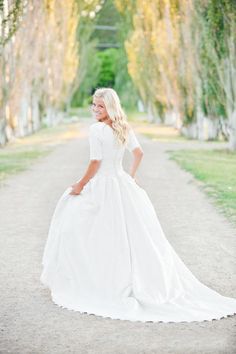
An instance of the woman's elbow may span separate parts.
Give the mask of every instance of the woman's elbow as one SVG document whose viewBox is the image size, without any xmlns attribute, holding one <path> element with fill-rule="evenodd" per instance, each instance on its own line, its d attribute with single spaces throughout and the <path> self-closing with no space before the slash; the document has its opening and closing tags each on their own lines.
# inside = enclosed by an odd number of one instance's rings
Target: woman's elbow
<svg viewBox="0 0 236 354">
<path fill-rule="evenodd" d="M 89 161 L 91 162 L 90 163 L 93 167 L 98 168 L 100 166 L 101 162 L 101 160 L 94 159 Z"/>
<path fill-rule="evenodd" d="M 144 151 L 140 148 L 138 147 L 134 149 L 133 152 L 134 155 L 139 157 L 142 158 L 144 154 Z"/>
</svg>

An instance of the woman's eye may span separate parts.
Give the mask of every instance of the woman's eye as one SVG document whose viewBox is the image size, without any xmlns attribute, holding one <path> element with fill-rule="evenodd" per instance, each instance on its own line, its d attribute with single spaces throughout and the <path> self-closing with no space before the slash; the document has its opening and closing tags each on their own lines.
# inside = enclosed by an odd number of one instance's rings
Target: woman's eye
<svg viewBox="0 0 236 354">
<path fill-rule="evenodd" d="M 101 108 L 105 108 L 101 105 L 97 105 L 97 107 Z M 92 103 L 92 107 L 96 107 L 96 104 L 94 103 Z"/>
</svg>

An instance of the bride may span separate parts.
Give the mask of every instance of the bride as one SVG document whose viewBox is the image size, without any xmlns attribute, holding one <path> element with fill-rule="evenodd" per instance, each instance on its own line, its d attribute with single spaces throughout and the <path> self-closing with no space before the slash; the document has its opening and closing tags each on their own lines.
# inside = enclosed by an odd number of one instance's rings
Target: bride
<svg viewBox="0 0 236 354">
<path fill-rule="evenodd" d="M 153 206 L 146 192 L 136 181 L 135 175 L 144 153 L 142 148 L 122 109 L 117 93 L 112 88 L 100 88 L 94 92 L 92 108 L 97 121 L 89 127 L 90 161 L 85 174 L 74 184 L 66 189 L 57 203 L 51 222 L 42 260 L 43 269 L 40 280 L 51 292 L 52 301 L 57 305 L 67 309 L 109 318 L 134 321 L 173 322 L 187 322 L 219 319 L 236 313 L 236 299 L 223 296 L 200 282 L 191 272 L 176 253 L 164 234 Z M 130 173 L 123 170 L 122 162 L 125 148 L 132 152 L 134 158 Z"/>
</svg>

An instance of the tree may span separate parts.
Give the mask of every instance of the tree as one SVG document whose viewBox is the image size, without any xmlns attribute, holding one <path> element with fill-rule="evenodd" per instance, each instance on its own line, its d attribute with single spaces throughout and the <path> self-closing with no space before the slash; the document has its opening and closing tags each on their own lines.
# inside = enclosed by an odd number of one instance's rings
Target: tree
<svg viewBox="0 0 236 354">
<path fill-rule="evenodd" d="M 33 0 L 11 2 L 5 1 L 0 5 L 1 27 L 1 66 L 3 74 L 0 79 L 1 116 L 0 121 L 0 145 L 4 145 L 12 136 L 23 136 L 31 133 L 40 128 L 45 121 L 49 124 L 55 124 L 58 119 L 57 111 L 62 109 L 70 94 L 79 62 L 77 50 L 76 29 L 80 18 L 77 9 L 78 3 L 74 0 L 69 0 L 66 4 L 62 1 L 46 0 L 42 2 Z"/>
</svg>

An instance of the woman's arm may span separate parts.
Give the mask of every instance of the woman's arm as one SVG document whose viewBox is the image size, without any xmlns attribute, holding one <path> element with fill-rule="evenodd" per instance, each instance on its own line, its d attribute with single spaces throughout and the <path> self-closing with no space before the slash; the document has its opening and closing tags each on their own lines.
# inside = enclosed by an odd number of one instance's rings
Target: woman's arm
<svg viewBox="0 0 236 354">
<path fill-rule="evenodd" d="M 90 160 L 87 170 L 85 174 L 79 182 L 73 185 L 72 186 L 72 191 L 68 194 L 75 195 L 79 195 L 82 190 L 85 184 L 87 184 L 90 179 L 95 175 L 100 166 L 101 162 L 101 160 Z"/>
<path fill-rule="evenodd" d="M 144 154 L 142 149 L 138 147 L 136 148 L 132 151 L 134 158 L 131 168 L 130 175 L 134 178 L 136 172 L 143 156 L 143 154 Z"/>
</svg>

